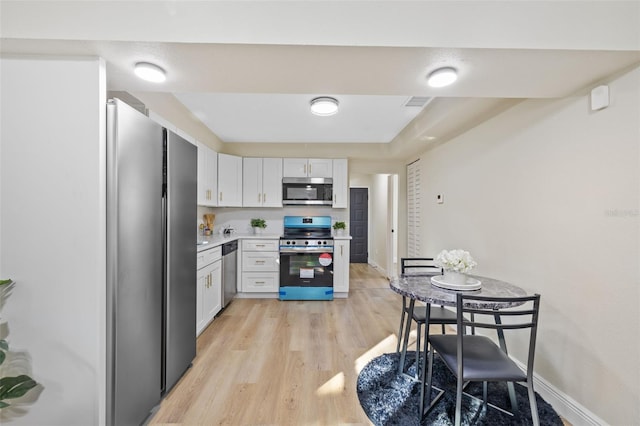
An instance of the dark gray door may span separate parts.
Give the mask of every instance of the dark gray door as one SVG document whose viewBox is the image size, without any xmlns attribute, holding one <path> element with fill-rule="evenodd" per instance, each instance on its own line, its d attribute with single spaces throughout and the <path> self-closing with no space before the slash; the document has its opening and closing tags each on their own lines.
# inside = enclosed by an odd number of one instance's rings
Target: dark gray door
<svg viewBox="0 0 640 426">
<path fill-rule="evenodd" d="M 350 248 L 350 263 L 367 263 L 368 259 L 368 188 L 350 188 L 350 228 L 352 238 Z"/>
</svg>

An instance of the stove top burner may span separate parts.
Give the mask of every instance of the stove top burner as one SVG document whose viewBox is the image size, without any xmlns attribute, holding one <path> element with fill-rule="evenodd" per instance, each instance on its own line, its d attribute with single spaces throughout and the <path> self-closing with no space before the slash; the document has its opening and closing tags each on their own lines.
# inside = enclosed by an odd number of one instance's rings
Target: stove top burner
<svg viewBox="0 0 640 426">
<path fill-rule="evenodd" d="M 333 239 L 331 236 L 331 216 L 310 217 L 298 216 L 285 216 L 284 221 L 284 234 L 280 241 L 280 250 L 311 251 L 333 251 Z"/>
<path fill-rule="evenodd" d="M 331 238 L 331 217 L 327 216 L 312 217 L 294 216 L 284 216 L 284 238 L 291 238 L 301 239 L 305 238 Z"/>
<path fill-rule="evenodd" d="M 280 252 L 308 252 L 331 253 L 333 252 L 334 246 L 333 239 L 316 239 L 312 238 L 306 239 L 293 239 L 282 237 L 280 240 Z"/>
<path fill-rule="evenodd" d="M 332 238 L 326 239 L 318 239 L 314 238 L 302 239 L 291 239 L 287 237 L 281 237 L 280 242 L 281 247 L 285 246 L 300 247 L 325 247 L 330 246 L 332 247 L 334 243 Z"/>
</svg>

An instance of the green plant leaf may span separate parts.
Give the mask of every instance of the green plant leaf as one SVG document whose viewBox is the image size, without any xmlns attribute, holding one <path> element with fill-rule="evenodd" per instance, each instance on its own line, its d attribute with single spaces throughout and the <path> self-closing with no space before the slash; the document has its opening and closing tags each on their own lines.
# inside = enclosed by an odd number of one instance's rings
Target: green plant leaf
<svg viewBox="0 0 640 426">
<path fill-rule="evenodd" d="M 0 401 L 7 399 L 17 398 L 22 396 L 27 393 L 30 389 L 34 388 L 37 384 L 32 378 L 26 375 L 20 375 L 13 377 L 6 377 L 0 378 Z"/>
<path fill-rule="evenodd" d="M 12 279 L 3 279 L 5 280 L 0 280 L 0 286 L 2 285 L 6 285 L 11 283 L 13 282 Z"/>
<path fill-rule="evenodd" d="M 3 339 L 1 339 L 0 342 L 0 349 L 5 350 L 5 351 L 8 350 L 9 346 L 7 341 Z"/>
<path fill-rule="evenodd" d="M 2 365 L 6 358 L 6 353 L 4 351 L 0 351 L 0 365 Z"/>
<path fill-rule="evenodd" d="M 3 402 L 5 401 L 0 401 L 0 409 L 7 407 L 11 406 L 10 405 L 10 404 Z"/>
</svg>

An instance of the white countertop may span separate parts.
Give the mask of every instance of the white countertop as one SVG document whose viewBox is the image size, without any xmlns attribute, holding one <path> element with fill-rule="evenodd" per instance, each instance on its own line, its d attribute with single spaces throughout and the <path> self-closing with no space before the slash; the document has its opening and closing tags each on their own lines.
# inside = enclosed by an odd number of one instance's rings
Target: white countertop
<svg viewBox="0 0 640 426">
<path fill-rule="evenodd" d="M 279 234 L 271 234 L 265 233 L 261 234 L 245 233 L 233 233 L 228 236 L 218 234 L 210 236 L 200 237 L 198 238 L 197 252 L 198 252 L 216 247 L 228 242 L 241 239 L 278 239 L 282 236 Z M 350 240 L 353 238 L 349 235 L 342 236 L 333 236 L 334 240 Z M 203 245 L 199 243 L 203 241 Z"/>
<path fill-rule="evenodd" d="M 199 237 L 198 241 L 197 250 L 198 252 L 219 246 L 225 243 L 241 239 L 279 239 L 281 234 L 271 234 L 265 233 L 261 234 L 245 233 L 233 233 L 228 236 L 220 235 L 220 234 L 209 236 Z M 203 242 L 203 244 L 199 243 Z"/>
</svg>

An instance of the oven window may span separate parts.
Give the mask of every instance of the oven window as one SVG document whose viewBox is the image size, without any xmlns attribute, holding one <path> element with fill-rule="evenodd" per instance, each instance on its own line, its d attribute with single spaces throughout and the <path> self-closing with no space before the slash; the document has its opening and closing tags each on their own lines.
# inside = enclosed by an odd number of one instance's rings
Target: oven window
<svg viewBox="0 0 640 426">
<path fill-rule="evenodd" d="M 281 286 L 311 286 L 316 287 L 333 286 L 333 257 L 331 253 L 300 253 L 285 254 L 281 254 Z"/>
</svg>

